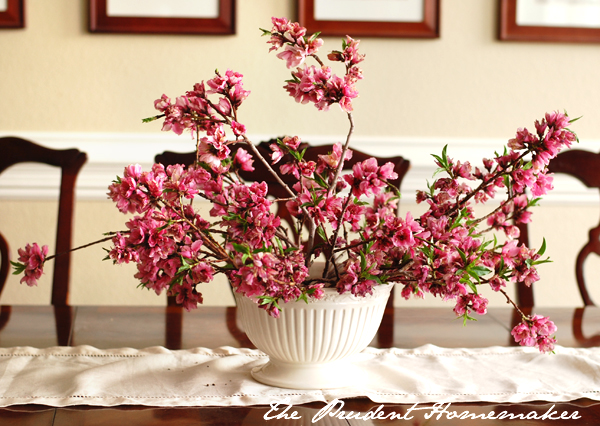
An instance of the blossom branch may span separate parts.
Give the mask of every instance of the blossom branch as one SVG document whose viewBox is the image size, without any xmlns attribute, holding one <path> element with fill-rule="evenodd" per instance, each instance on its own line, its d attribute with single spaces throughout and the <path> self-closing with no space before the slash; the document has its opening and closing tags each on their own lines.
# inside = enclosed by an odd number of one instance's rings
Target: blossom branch
<svg viewBox="0 0 600 426">
<path fill-rule="evenodd" d="M 125 234 L 129 233 L 129 231 L 111 231 L 104 234 L 108 236 L 86 244 L 70 249 L 66 251 L 45 257 L 45 261 L 51 260 L 57 257 L 73 252 L 93 246 L 104 242 L 112 240 L 114 236 L 120 233 Z"/>
</svg>

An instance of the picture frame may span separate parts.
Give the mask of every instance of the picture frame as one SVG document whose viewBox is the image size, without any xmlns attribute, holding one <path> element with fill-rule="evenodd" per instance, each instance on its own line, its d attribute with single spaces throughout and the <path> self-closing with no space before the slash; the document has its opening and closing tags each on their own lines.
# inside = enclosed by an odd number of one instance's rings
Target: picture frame
<svg viewBox="0 0 600 426">
<path fill-rule="evenodd" d="M 438 38 L 440 34 L 440 0 L 298 0 L 298 17 L 300 24 L 312 33 L 320 31 L 322 36 L 342 36 L 350 35 L 360 37 L 434 38 Z M 344 2 L 344 4 L 336 5 L 336 2 Z"/>
<path fill-rule="evenodd" d="M 173 0 L 166 3 L 162 0 L 149 2 L 148 0 L 89 0 L 89 31 L 93 33 L 161 34 L 193 34 L 222 35 L 235 34 L 235 0 L 201 0 L 200 7 L 204 8 L 196 14 L 176 15 L 177 11 L 170 13 L 164 13 L 164 7 L 175 7 Z M 205 15 L 203 9 L 215 11 Z M 186 4 L 186 0 L 179 0 L 179 4 Z"/>
<path fill-rule="evenodd" d="M 24 28 L 25 24 L 24 14 L 25 0 L 3 0 L 0 4 L 0 29 L 13 29 Z"/>
<path fill-rule="evenodd" d="M 555 0 L 500 0 L 499 23 L 498 38 L 503 41 L 529 41 L 552 42 L 574 42 L 595 43 L 600 42 L 600 1 L 595 2 Z"/>
</svg>

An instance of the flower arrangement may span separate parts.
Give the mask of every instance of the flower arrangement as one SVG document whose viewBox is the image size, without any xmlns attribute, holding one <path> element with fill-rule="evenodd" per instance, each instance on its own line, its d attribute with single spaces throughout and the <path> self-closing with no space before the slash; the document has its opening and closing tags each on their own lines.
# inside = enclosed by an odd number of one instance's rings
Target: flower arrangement
<svg viewBox="0 0 600 426">
<path fill-rule="evenodd" d="M 398 206 L 400 191 L 389 182 L 397 178 L 392 163 L 380 165 L 372 158 L 356 164 L 349 173 L 342 173 L 343 163 L 353 155 L 349 145 L 353 131 L 352 102 L 359 96 L 355 86 L 363 77 L 358 64 L 365 59 L 358 51 L 359 41 L 348 37 L 327 58 L 342 65 L 344 75 L 337 75 L 316 55 L 323 42 L 317 35 L 307 36 L 305 28 L 284 18 L 272 18 L 272 30 L 262 30 L 276 56 L 285 61 L 292 75 L 283 88 L 297 101 L 326 111 L 335 103 L 348 115 L 349 129 L 345 142 L 336 144 L 329 155 L 320 155 L 318 161 L 305 161 L 299 136 L 285 136 L 272 143 L 270 157 L 262 154 L 248 136 L 237 113 L 250 92 L 243 88 L 242 75 L 230 69 L 196 85 L 173 103 L 165 94 L 154 103 L 160 114 L 143 121 L 164 119 L 163 130 L 181 134 L 188 130 L 195 136 L 197 161 L 191 166 L 154 164 L 148 172 L 132 164 L 110 185 L 108 194 L 121 212 L 136 214 L 126 223 L 127 231 L 111 233 L 101 241 L 113 241 L 107 257 L 117 264 L 136 262 L 138 278 L 143 286 L 160 294 L 165 291 L 189 310 L 203 301 L 197 284 L 210 282 L 216 274 L 226 274 L 234 291 L 249 297 L 274 317 L 279 317 L 281 301 L 320 299 L 327 286 L 362 297 L 371 293 L 374 286 L 397 283 L 404 298 L 423 297 L 426 293 L 454 302 L 454 313 L 466 322 L 473 313 L 484 315 L 488 301 L 479 291 L 484 288 L 501 293 L 516 307 L 504 289 L 508 282 L 529 286 L 539 279 L 536 266 L 543 262 L 544 243 L 539 251 L 517 244 L 518 228 L 513 224 L 531 221 L 530 207 L 552 187 L 552 178 L 547 172 L 548 163 L 563 147 L 569 147 L 576 137 L 567 127 L 573 120 L 556 111 L 535 122 L 535 133 L 520 128 L 502 153 L 484 160 L 481 168 L 450 158 L 446 147 L 440 155 L 433 155 L 440 176 L 416 195 L 416 201 L 430 206 L 426 212 L 416 219 L 409 213 L 401 215 Z M 266 182 L 245 182 L 239 174 L 254 171 L 254 160 L 260 161 L 288 192 L 287 207 L 298 223 L 293 234 L 272 211 Z M 519 344 L 538 347 L 542 352 L 553 351 L 555 326 L 547 317 L 522 315 L 522 321 L 511 333 Z M 32 244 L 20 250 L 15 273 L 23 273 L 22 282 L 35 286 L 49 257 L 47 246 Z M 473 204 L 483 204 L 502 191 L 504 199 L 483 217 L 475 218 Z M 193 208 L 194 198 L 210 201 L 212 222 L 199 215 Z M 309 274 L 309 268 L 318 257 L 325 257 L 323 271 L 315 278 Z M 276 166 L 282 175 L 293 175 L 295 184 L 287 185 L 276 172 Z M 505 234 L 504 242 L 497 241 L 494 231 Z M 317 65 L 305 64 L 312 59 Z"/>
</svg>

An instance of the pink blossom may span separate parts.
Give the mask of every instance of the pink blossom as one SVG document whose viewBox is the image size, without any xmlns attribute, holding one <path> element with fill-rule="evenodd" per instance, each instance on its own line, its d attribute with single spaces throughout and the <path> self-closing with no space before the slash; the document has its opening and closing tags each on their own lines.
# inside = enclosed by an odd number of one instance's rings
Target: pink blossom
<svg viewBox="0 0 600 426">
<path fill-rule="evenodd" d="M 523 194 L 514 198 L 513 203 L 513 218 L 516 223 L 527 223 L 531 222 L 531 212 L 527 211 L 528 201 L 527 197 Z"/>
<path fill-rule="evenodd" d="M 553 112 L 547 113 L 545 115 L 545 120 L 548 126 L 552 127 L 556 130 L 560 130 L 566 128 L 569 124 L 570 121 L 566 115 L 566 114 L 556 111 Z"/>
<path fill-rule="evenodd" d="M 112 238 L 113 248 L 109 251 L 108 256 L 116 264 L 135 262 L 139 262 L 139 255 L 137 251 L 130 245 L 128 240 L 125 236 L 118 232 L 117 235 Z"/>
<path fill-rule="evenodd" d="M 395 179 L 397 175 L 393 170 L 393 166 L 390 162 L 380 169 L 377 163 L 377 159 L 370 158 L 362 162 L 357 163 L 352 167 L 353 174 L 344 176 L 345 181 L 352 187 L 352 193 L 355 197 L 359 197 L 363 195 L 378 194 L 385 185 L 385 181 L 389 178 Z"/>
<path fill-rule="evenodd" d="M 250 172 L 254 171 L 253 162 L 254 161 L 251 155 L 247 151 L 242 148 L 239 148 L 236 153 L 234 160 L 234 164 L 242 170 Z"/>
<path fill-rule="evenodd" d="M 531 192 L 533 196 L 537 197 L 543 195 L 545 195 L 548 191 L 553 189 L 553 179 L 552 175 L 545 174 L 539 173 L 536 180 L 534 185 L 531 188 Z"/>
<path fill-rule="evenodd" d="M 519 128 L 515 137 L 515 138 L 509 140 L 508 147 L 514 150 L 519 150 L 523 149 L 527 146 L 537 142 L 537 138 L 530 132 L 526 129 Z"/>
<path fill-rule="evenodd" d="M 286 136 L 282 139 L 281 143 L 285 146 L 291 150 L 296 150 L 300 147 L 301 139 L 297 136 L 289 137 L 291 136 Z"/>
<path fill-rule="evenodd" d="M 203 302 L 202 294 L 196 291 L 195 285 L 186 280 L 183 284 L 176 284 L 173 288 L 172 292 L 176 295 L 176 302 L 182 305 L 188 311 L 192 310 L 197 308 L 197 305 Z"/>
<path fill-rule="evenodd" d="M 538 315 L 534 315 L 534 316 L 526 318 L 521 323 L 514 327 L 511 332 L 516 342 L 520 343 L 523 346 L 531 346 L 538 347 L 541 352 L 549 352 L 553 351 L 556 340 L 551 335 L 555 333 L 557 329 L 555 325 L 549 318 Z"/>
<path fill-rule="evenodd" d="M 326 155 L 321 154 L 318 156 L 319 160 L 317 163 L 317 167 L 316 169 L 317 173 L 322 173 L 327 168 L 334 170 L 336 170 L 341 159 L 343 149 L 342 144 L 338 142 L 333 145 L 332 152 Z M 344 161 L 350 160 L 352 157 L 352 151 L 349 149 L 347 149 L 344 155 Z"/>
<path fill-rule="evenodd" d="M 340 293 L 350 292 L 351 294 L 359 296 L 364 296 L 367 294 L 372 294 L 372 289 L 376 282 L 371 279 L 362 278 L 362 273 L 359 261 L 349 261 L 346 265 L 346 270 L 337 284 L 337 288 Z"/>
<path fill-rule="evenodd" d="M 246 126 L 236 121 L 232 121 L 231 126 L 231 127 L 233 131 L 236 136 L 242 136 L 246 134 Z"/>
<path fill-rule="evenodd" d="M 479 294 L 469 293 L 470 294 L 462 295 L 456 299 L 457 301 L 454 310 L 458 317 L 467 314 L 467 315 L 474 311 L 480 315 L 485 315 L 487 311 L 488 300 L 480 296 Z"/>
<path fill-rule="evenodd" d="M 298 66 L 302 64 L 306 58 L 307 54 L 306 48 L 303 48 L 296 45 L 286 45 L 283 51 L 276 55 L 280 59 L 286 61 L 287 68 L 292 68 Z"/>
<path fill-rule="evenodd" d="M 191 269 L 191 275 L 193 283 L 207 283 L 213 280 L 213 277 L 215 272 L 213 267 L 209 264 L 205 262 L 201 261 L 195 265 Z"/>
<path fill-rule="evenodd" d="M 276 144 L 271 144 L 270 147 L 272 151 L 271 158 L 272 164 L 276 164 L 277 163 L 283 158 L 284 154 L 283 150 Z"/>
<path fill-rule="evenodd" d="M 43 268 L 48 251 L 48 247 L 46 244 L 40 248 L 37 243 L 33 243 L 33 245 L 27 244 L 24 249 L 19 247 L 18 252 L 19 256 L 18 260 L 22 263 L 17 266 L 17 271 L 24 274 L 19 283 L 25 283 L 29 286 L 37 286 L 38 281 L 43 273 Z"/>
<path fill-rule="evenodd" d="M 198 147 L 198 160 L 209 165 L 211 169 L 217 172 L 222 172 L 222 166 L 221 161 L 226 159 L 230 152 L 229 148 L 226 144 L 226 139 L 225 134 L 222 129 L 218 128 L 212 135 L 202 138 Z"/>
<path fill-rule="evenodd" d="M 150 194 L 146 187 L 139 182 L 142 180 L 142 170 L 140 165 L 136 164 L 127 166 L 124 170 L 123 177 L 119 178 L 110 185 L 108 195 L 116 204 L 119 211 L 123 213 L 141 213 L 150 207 Z"/>
</svg>

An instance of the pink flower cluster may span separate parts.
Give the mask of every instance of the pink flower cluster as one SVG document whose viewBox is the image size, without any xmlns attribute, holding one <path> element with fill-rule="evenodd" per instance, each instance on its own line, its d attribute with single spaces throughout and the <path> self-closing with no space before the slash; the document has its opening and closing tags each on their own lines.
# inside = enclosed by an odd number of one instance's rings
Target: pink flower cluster
<svg viewBox="0 0 600 426">
<path fill-rule="evenodd" d="M 552 335 L 556 332 L 557 328 L 553 322 L 549 318 L 538 315 L 535 315 L 514 327 L 511 333 L 517 342 L 524 346 L 533 346 L 538 347 L 541 352 L 551 352 L 553 351 L 556 340 Z"/>
<path fill-rule="evenodd" d="M 113 246 L 108 255 L 116 264 L 133 262 L 137 264 L 138 271 L 135 276 L 146 287 L 160 294 L 164 291 L 176 296 L 178 302 L 188 309 L 195 308 L 198 303 L 202 303 L 202 294 L 195 289 L 197 284 L 211 281 L 215 272 L 211 262 L 205 260 L 203 251 L 207 250 L 203 235 L 210 224 L 199 216 L 189 204 L 185 204 L 181 200 L 192 199 L 201 191 L 211 191 L 218 188 L 208 172 L 202 168 L 190 167 L 186 169 L 180 165 L 170 166 L 165 169 L 161 164 L 155 164 L 150 172 L 143 172 L 139 165 L 126 166 L 123 177 L 110 185 L 108 194 L 121 212 L 138 214 L 127 222 L 127 232 L 119 232 L 112 238 Z"/>
<path fill-rule="evenodd" d="M 165 95 L 155 101 L 155 108 L 163 114 L 145 121 L 149 121 L 164 117 L 163 131 L 171 130 L 177 134 L 182 134 L 186 129 L 195 133 L 206 132 L 206 136 L 199 142 L 198 151 L 199 159 L 217 168 L 221 160 L 225 159 L 229 153 L 226 143 L 224 125 L 230 126 L 235 136 L 239 137 L 245 134 L 246 130 L 245 126 L 237 121 L 235 112 L 251 92 L 243 89 L 242 74 L 227 69 L 226 74 L 222 75 L 217 71 L 216 76 L 206 82 L 194 84 L 193 90 L 189 91 L 184 95 L 176 98 L 175 104 Z M 218 100 L 212 100 L 208 97 L 212 94 L 220 95 Z"/>
<path fill-rule="evenodd" d="M 352 133 L 352 100 L 358 96 L 353 84 L 363 76 L 357 66 L 365 57 L 358 53 L 358 42 L 347 36 L 340 51 L 332 51 L 327 58 L 345 65 L 345 76 L 339 77 L 323 65 L 316 52 L 323 42 L 315 36 L 306 37 L 306 29 L 283 18 L 274 18 L 268 42 L 289 67 L 297 67 L 285 88 L 298 102 L 315 104 L 321 110 L 337 102 L 350 118 L 351 126 L 345 144 L 335 144 L 331 152 L 308 161 L 299 136 L 285 136 L 270 145 L 270 155 L 264 156 L 247 136 L 245 127 L 238 119 L 238 111 L 249 92 L 243 89 L 241 74 L 229 70 L 201 83 L 172 103 L 164 94 L 154 105 L 161 114 L 148 120 L 164 118 L 163 130 L 181 134 L 185 129 L 195 135 L 197 158 L 192 166 L 154 164 L 149 172 L 134 164 L 125 168 L 123 175 L 110 185 L 108 194 L 120 212 L 132 214 L 125 231 L 114 233 L 108 257 L 116 263 L 137 263 L 136 277 L 146 288 L 176 296 L 177 301 L 190 310 L 203 301 L 200 286 L 213 280 L 216 274 L 225 274 L 235 291 L 250 298 L 274 317 L 280 316 L 280 302 L 322 297 L 325 286 L 360 296 L 372 294 L 374 286 L 397 282 L 404 298 L 432 295 L 454 303 L 454 312 L 466 322 L 472 313 L 485 315 L 488 301 L 480 292 L 487 287 L 510 298 L 504 290 L 508 282 L 529 286 L 539 279 L 536 267 L 543 262 L 544 245 L 538 251 L 517 244 L 518 230 L 514 223 L 529 223 L 536 198 L 552 188 L 552 177 L 547 172 L 548 161 L 577 138 L 567 127 L 571 121 L 565 114 L 554 112 L 535 122 L 535 134 L 520 128 L 504 153 L 485 160 L 480 168 L 448 157 L 446 148 L 434 159 L 442 174 L 424 191 L 417 191 L 417 201 L 429 207 L 420 217 L 398 213 L 399 189 L 392 184 L 398 176 L 392 163 L 380 164 L 373 158 L 355 163 L 350 172 L 342 172 L 344 163 L 353 158 L 349 143 Z M 512 331 L 518 343 L 539 347 L 543 351 L 553 350 L 555 325 L 545 317 L 522 315 L 524 321 Z M 254 170 L 256 160 L 274 175 L 289 196 L 282 198 L 296 222 L 290 229 L 274 213 L 266 182 L 247 182 L 241 177 Z M 21 263 L 13 263 L 28 285 L 34 285 L 41 274 L 48 250 L 35 244 L 19 251 Z M 481 218 L 474 215 L 474 203 L 483 204 L 501 193 L 504 199 Z M 211 203 L 210 220 L 199 215 L 193 207 L 194 198 Z M 326 262 L 320 276 L 309 275 L 309 268 L 317 258 Z M 504 232 L 503 242 L 482 237 L 486 232 Z M 317 61 L 319 67 L 303 64 L 308 57 Z"/>
<path fill-rule="evenodd" d="M 316 54 L 319 48 L 323 45 L 323 41 L 315 36 L 306 39 L 306 28 L 302 27 L 298 23 L 292 22 L 285 18 L 278 18 L 272 17 L 273 28 L 271 32 L 263 30 L 264 35 L 271 35 L 268 42 L 271 46 L 270 51 L 276 51 L 283 47 L 285 49 L 276 56 L 279 58 L 286 61 L 287 69 L 301 65 L 308 57 Z"/>
<path fill-rule="evenodd" d="M 519 129 L 515 138 L 509 140 L 509 151 L 490 160 L 484 159 L 482 168 L 474 168 L 468 163 L 454 161 L 446 155 L 446 150 L 439 156 L 435 156 L 437 164 L 448 176 L 437 179 L 431 186 L 429 192 L 420 191 L 417 196 L 418 202 L 428 202 L 429 208 L 420 221 L 432 234 L 433 239 L 426 250 L 419 250 L 413 259 L 414 265 L 428 270 L 441 279 L 443 289 L 437 283 L 405 282 L 405 298 L 413 294 L 421 295 L 425 292 L 439 294 L 446 299 L 456 299 L 455 312 L 467 318 L 471 310 L 477 313 L 485 312 L 485 306 L 477 292 L 477 287 L 483 284 L 489 285 L 492 290 L 502 292 L 508 281 L 529 286 L 540 279 L 535 266 L 547 261 L 541 259 L 544 248 L 537 251 L 517 244 L 519 230 L 513 223 L 528 223 L 531 219 L 531 212 L 527 210 L 538 200 L 529 196 L 537 197 L 552 189 L 552 176 L 547 173 L 548 162 L 562 149 L 570 146 L 576 139 L 576 135 L 566 128 L 570 121 L 565 114 L 555 112 L 546 114 L 545 118 L 535 123 L 538 134 L 534 135 L 525 129 Z M 483 245 L 475 230 L 480 223 L 485 223 L 491 231 L 500 230 L 508 237 L 505 243 L 491 247 Z M 472 202 L 484 203 L 495 196 L 500 191 L 505 192 L 506 196 L 499 206 L 482 218 L 475 218 Z M 528 339 L 519 339 L 522 344 L 540 346 L 545 350 L 551 347 L 552 340 L 538 341 Z M 524 317 L 524 324 L 531 320 Z"/>
<path fill-rule="evenodd" d="M 40 248 L 37 243 L 33 243 L 33 245 L 27 244 L 25 248 L 19 248 L 18 251 L 19 255 L 18 262 L 11 262 L 11 263 L 15 269 L 15 274 L 24 274 L 19 283 L 25 283 L 29 286 L 36 286 L 43 272 L 43 267 L 47 258 L 48 250 L 48 246 L 45 245 Z"/>
<path fill-rule="evenodd" d="M 271 37 L 268 43 L 272 45 L 270 51 L 284 49 L 276 57 L 285 60 L 288 68 L 298 67 L 292 74 L 292 79 L 288 81 L 284 87 L 290 95 L 299 103 L 312 103 L 320 110 L 328 110 L 332 104 L 338 103 L 344 111 L 349 112 L 353 111 L 352 100 L 358 96 L 358 92 L 355 87 L 355 83 L 362 78 L 362 70 L 355 65 L 364 60 L 364 56 L 358 53 L 358 46 L 359 42 L 347 36 L 343 43 L 343 51 L 334 51 L 327 56 L 330 60 L 343 62 L 346 66 L 345 75 L 341 77 L 333 74 L 331 68 L 323 65 L 319 59 L 319 67 L 305 65 L 300 68 L 308 56 L 316 56 L 317 49 L 322 46 L 323 41 L 314 35 L 309 38 L 306 37 L 306 29 L 295 23 L 290 23 L 286 18 L 272 18 L 273 27 L 271 31 L 262 30 Z"/>
</svg>

